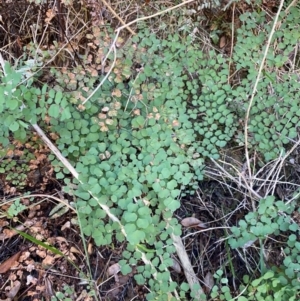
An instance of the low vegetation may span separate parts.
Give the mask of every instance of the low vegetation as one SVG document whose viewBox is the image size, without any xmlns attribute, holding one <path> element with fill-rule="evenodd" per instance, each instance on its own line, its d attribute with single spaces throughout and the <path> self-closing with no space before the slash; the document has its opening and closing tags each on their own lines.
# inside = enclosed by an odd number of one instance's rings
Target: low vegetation
<svg viewBox="0 0 300 301">
<path fill-rule="evenodd" d="M 228 1 L 226 6 L 218 1 L 200 3 L 193 1 L 157 4 L 153 0 L 137 5 L 140 11 L 134 12 L 132 4 L 86 1 L 81 4 L 60 0 L 51 4 L 40 1 L 22 1 L 39 12 L 44 27 L 37 27 L 19 55 L 2 45 L 0 83 L 0 174 L 2 199 L 1 216 L 2 239 L 7 240 L 17 233 L 24 241 L 24 246 L 39 255 L 42 249 L 51 255 L 43 274 L 52 273 L 51 267 L 56 257 L 76 273 L 76 279 L 54 284 L 47 290 L 47 280 L 31 294 L 33 300 L 153 300 L 238 300 L 295 301 L 299 299 L 300 277 L 299 136 L 300 116 L 299 53 L 299 6 L 296 1 L 283 1 L 273 5 L 255 1 Z M 67 222 L 80 239 L 78 252 L 64 250 L 68 243 L 45 233 L 39 235 L 28 222 L 28 216 L 38 217 L 33 209 L 45 213 L 46 220 L 53 218 Z M 0 257 L 0 272 L 17 282 L 23 278 L 7 265 L 14 264 L 19 268 L 25 263 L 15 257 Z M 21 282 L 17 290 L 0 281 L 7 298 L 26 295 L 26 285 Z M 99 273 L 95 265 L 97 255 L 106 274 Z M 64 230 L 58 230 L 58 237 L 64 236 Z M 55 189 L 59 191 L 59 197 L 54 196 Z"/>
</svg>

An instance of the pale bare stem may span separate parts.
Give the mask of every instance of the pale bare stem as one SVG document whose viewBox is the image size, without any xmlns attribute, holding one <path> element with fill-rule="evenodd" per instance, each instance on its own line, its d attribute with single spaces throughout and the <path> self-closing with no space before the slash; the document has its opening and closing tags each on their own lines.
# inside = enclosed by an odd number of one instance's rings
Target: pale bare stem
<svg viewBox="0 0 300 301">
<path fill-rule="evenodd" d="M 33 41 L 36 45 L 37 43 L 37 41 L 36 36 L 37 38 L 38 25 L 40 17 L 40 12 L 39 12 L 36 25 L 35 28 L 35 32 L 34 30 L 34 26 L 32 25 L 30 26 L 33 34 L 32 39 L 33 37 Z M 46 25 L 46 30 L 48 26 L 49 25 Z M 44 32 L 43 33 L 44 35 Z"/>
<path fill-rule="evenodd" d="M 134 85 L 139 76 L 141 72 L 141 70 L 140 70 L 137 75 L 133 82 L 132 87 L 130 91 L 129 95 L 127 99 L 126 106 L 125 104 L 124 112 L 126 111 L 130 100 L 132 94 L 134 89 Z"/>
<path fill-rule="evenodd" d="M 37 194 L 31 194 L 29 195 L 19 196 L 8 200 L 1 203 L 1 204 L 5 205 L 3 204 L 14 202 L 16 200 L 21 198 L 22 199 L 30 198 L 39 197 L 47 199 L 52 199 L 58 202 L 62 203 L 66 206 L 71 210 L 75 212 L 77 211 L 69 204 L 64 200 L 51 195 Z M 36 204 L 35 202 L 34 207 Z M 29 207 L 30 209 L 30 206 Z"/>
<path fill-rule="evenodd" d="M 282 159 L 280 163 L 280 167 L 282 170 L 282 166 L 284 162 L 290 155 L 300 144 L 300 138 L 298 137 L 299 139 L 293 146 L 285 155 Z"/>
<path fill-rule="evenodd" d="M 263 187 L 268 186 L 268 184 L 272 184 L 272 183 L 276 185 L 276 181 L 278 183 L 284 183 L 286 182 L 281 182 L 277 179 L 279 179 L 278 176 L 276 180 L 273 179 L 275 178 L 278 173 L 278 165 L 283 158 L 280 157 L 270 162 L 264 166 L 259 170 L 257 172 L 253 177 L 253 181 L 257 182 L 261 182 L 261 184 L 259 188 L 257 190 L 258 193 Z M 269 194 L 269 190 L 268 192 L 264 195 L 268 195 Z M 269 166 L 273 166 L 269 169 L 268 171 Z M 266 169 L 266 173 L 265 171 Z"/>
<path fill-rule="evenodd" d="M 245 207 L 244 202 L 243 200 L 242 202 L 240 202 L 236 209 L 217 219 L 214 218 L 213 214 L 212 214 L 209 212 L 214 219 L 209 223 L 215 222 L 213 223 L 220 221 L 220 220 L 224 220 L 227 222 L 231 217 L 231 216 L 235 214 L 235 212 L 240 210 L 240 209 Z M 194 232 L 187 235 L 183 237 L 183 239 L 194 234 L 201 232 L 203 230 L 199 230 L 199 232 Z M 199 200 L 203 203 L 203 202 L 200 195 L 198 191 L 196 191 L 197 195 Z M 239 190 L 232 187 L 228 185 L 228 190 L 234 190 L 239 191 Z M 204 229 L 207 230 L 213 230 L 218 228 L 207 228 L 209 229 Z M 214 179 L 217 181 L 222 184 L 225 182 L 221 182 L 217 179 Z M 207 206 L 203 206 L 207 209 L 209 209 L 205 207 Z M 222 228 L 224 227 L 219 227 Z"/>
<path fill-rule="evenodd" d="M 272 183 L 273 185 L 267 190 L 266 195 L 270 194 L 270 190 L 271 191 L 271 195 L 274 195 L 276 187 L 278 183 L 286 183 L 280 181 L 280 173 L 283 168 L 283 164 L 294 150 L 298 147 L 300 143 L 300 138 L 293 146 L 283 157 L 281 156 L 277 159 L 268 164 L 273 166 L 272 167 L 268 173 L 268 175 L 264 177 L 266 179 L 264 180 L 259 180 L 262 181 L 262 182 L 259 189 L 258 188 L 257 192 L 263 187 L 268 187 L 267 183 Z M 266 168 L 266 166 L 265 166 L 257 172 L 254 176 L 253 180 L 260 181 L 257 179 L 262 170 Z M 297 184 L 293 184 L 294 186 L 298 186 Z"/>
<path fill-rule="evenodd" d="M 63 49 L 68 53 L 69 53 L 70 57 L 75 61 L 73 62 L 76 62 L 77 65 L 77 62 L 75 60 L 75 58 L 71 51 L 67 48 Z"/>
<path fill-rule="evenodd" d="M 79 174 L 69 162 L 61 153 L 56 147 L 48 138 L 37 124 L 33 124 L 32 126 L 46 144 L 55 155 L 71 173 L 81 184 L 84 184 L 80 181 L 79 177 Z M 112 214 L 107 205 L 101 203 L 97 197 L 93 195 L 92 191 L 88 191 L 93 198 L 97 201 L 99 205 L 106 213 L 110 218 L 112 220 L 118 223 L 121 229 L 121 231 L 125 236 L 126 238 L 126 232 L 123 226 L 120 221 L 116 216 Z"/>
<path fill-rule="evenodd" d="M 277 181 L 279 176 L 279 172 L 282 170 L 283 166 L 284 163 L 291 153 L 298 147 L 300 143 L 300 138 L 293 146 L 280 161 L 280 163 L 278 169 L 278 173 L 277 173 L 278 175 L 276 179 L 276 183 Z M 273 193 L 274 193 L 275 188 L 275 184 L 274 186 Z"/>
<path fill-rule="evenodd" d="M 285 203 L 287 206 L 289 204 L 300 197 L 300 193 L 299 191 L 296 195 Z"/>
<path fill-rule="evenodd" d="M 276 181 L 274 181 L 274 178 L 278 176 L 280 171 L 277 167 L 281 159 L 281 155 L 280 157 L 273 161 L 268 164 L 269 165 L 273 167 L 268 171 L 267 175 L 263 176 L 264 180 L 261 180 L 262 182 L 259 189 L 257 189 L 257 193 L 258 192 L 263 188 L 268 187 L 267 183 L 274 183 L 273 187 L 275 187 L 276 183 Z M 264 167 L 256 173 L 257 174 L 253 176 L 253 181 L 254 179 L 255 178 L 259 178 L 258 175 L 259 175 L 261 170 L 265 169 L 265 167 Z M 269 191 L 269 187 L 266 193 L 265 191 L 265 196 L 269 195 L 270 189 Z M 277 179 L 278 181 L 278 178 Z"/>
<path fill-rule="evenodd" d="M 224 183 L 224 181 L 222 182 L 220 181 L 220 177 L 228 179 L 225 174 L 220 174 L 219 172 L 215 172 L 215 173 L 212 171 L 206 171 L 206 174 L 212 179 L 222 184 Z M 235 182 L 238 186 L 238 188 L 232 187 L 234 186 L 229 186 L 231 191 L 235 191 L 241 193 L 241 188 L 248 189 L 241 183 L 240 183 L 238 178 L 235 178 L 234 184 Z M 243 208 L 245 208 L 245 203 L 243 206 Z M 243 193 L 246 195 L 249 195 L 245 193 Z M 244 199 L 243 202 L 244 203 Z"/>
<path fill-rule="evenodd" d="M 223 226 L 225 227 L 213 227 L 205 229 L 204 229 L 190 233 L 184 236 L 182 239 L 185 239 L 191 236 L 193 236 L 200 233 L 211 231 L 219 229 L 231 229 L 231 227 Z M 222 219 L 225 217 L 221 218 Z"/>
<path fill-rule="evenodd" d="M 44 37 L 47 31 L 48 27 L 50 23 L 48 22 L 46 22 L 46 25 L 41 37 L 39 45 L 37 47 L 37 51 L 36 51 L 34 60 L 36 63 L 37 59 L 37 56 L 40 51 L 41 45 L 43 42 Z M 36 24 L 36 28 L 35 35 L 33 36 L 35 43 L 36 44 L 37 44 L 37 40 L 36 38 L 38 29 L 38 25 L 40 18 L 41 10 L 39 10 L 38 19 L 37 23 Z M 56 0 L 55 3 L 54 2 L 53 7 L 56 5 Z"/>
<path fill-rule="evenodd" d="M 126 24 L 112 8 L 105 0 L 101 0 L 112 14 L 119 20 L 122 25 L 126 25 Z M 133 35 L 137 34 L 128 26 L 128 27 L 125 28 Z"/>
<path fill-rule="evenodd" d="M 274 195 L 277 183 L 278 183 L 281 171 L 283 167 L 283 164 L 285 160 L 285 158 L 280 156 L 278 159 L 278 164 L 277 162 L 278 167 L 276 171 L 275 170 L 272 176 L 273 184 L 271 189 L 270 190 L 272 190 L 271 195 Z M 269 190 L 267 195 L 270 193 Z"/>
<path fill-rule="evenodd" d="M 257 91 L 257 87 L 259 82 L 266 58 L 268 51 L 270 47 L 272 38 L 275 32 L 276 27 L 280 13 L 282 9 L 285 0 L 281 0 L 280 3 L 278 10 L 274 19 L 274 21 L 272 29 L 269 35 L 264 54 L 261 62 L 253 89 L 249 103 L 245 117 L 245 125 L 244 129 L 245 143 L 245 152 L 248 168 L 249 180 L 249 184 L 252 189 L 253 182 L 252 184 L 252 175 L 250 162 L 248 146 L 248 126 L 250 115 L 251 108 L 253 104 L 255 95 Z M 253 209 L 255 210 L 255 206 Z"/>
<path fill-rule="evenodd" d="M 234 21 L 235 13 L 235 2 L 234 2 L 232 10 L 232 18 L 231 23 L 232 21 L 231 32 L 231 39 L 230 56 L 228 70 L 229 70 L 228 75 L 228 85 L 230 81 L 230 73 L 232 58 L 234 44 L 234 40 L 235 36 L 234 35 L 235 31 L 234 29 L 235 19 Z"/>
<path fill-rule="evenodd" d="M 70 16 L 70 9 L 68 9 L 68 10 L 65 17 L 66 18 L 65 25 L 65 30 L 64 34 L 66 38 L 67 37 L 69 36 L 69 29 L 72 23 Z M 78 17 L 77 19 L 79 19 L 81 21 Z"/>
<path fill-rule="evenodd" d="M 104 281 L 97 285 L 98 289 L 100 287 L 109 281 L 113 278 L 115 278 L 115 275 L 112 275 L 112 276 L 108 278 Z"/>
<path fill-rule="evenodd" d="M 243 187 L 249 192 L 250 196 L 253 195 L 253 198 L 251 198 L 253 207 L 254 205 L 254 201 L 255 201 L 254 197 L 257 197 L 255 198 L 260 199 L 261 198 L 259 194 L 253 189 L 252 185 L 250 186 L 247 179 L 243 174 L 244 173 L 238 172 L 238 173 L 240 177 L 243 181 L 240 181 L 238 180 L 226 171 L 218 162 L 213 159 L 211 159 L 220 170 L 222 170 L 226 177 L 230 179 L 239 185 Z M 226 162 L 221 162 L 224 164 L 228 165 L 232 167 L 232 165 Z"/>
<path fill-rule="evenodd" d="M 98 90 L 103 84 L 109 76 L 115 65 L 116 61 L 116 48 L 115 46 L 116 38 L 115 38 L 111 47 L 105 59 L 102 64 L 104 65 L 105 62 L 109 55 L 112 50 L 114 54 L 114 57 L 113 62 L 109 70 L 105 76 L 96 88 L 82 103 L 83 106 Z M 116 37 L 118 36 L 117 34 Z"/>
<path fill-rule="evenodd" d="M 291 185 L 297 189 L 299 189 L 300 185 L 283 181 L 281 181 L 281 173 L 284 164 L 293 151 L 300 145 L 300 137 L 298 137 L 298 141 L 294 143 L 293 147 L 283 156 L 281 154 L 280 157 L 270 162 L 264 166 L 253 175 L 251 180 L 254 185 L 254 183 L 259 187 L 254 190 L 252 184 L 250 187 L 248 180 L 243 173 L 239 171 L 236 167 L 229 163 L 220 160 L 217 162 L 212 159 L 212 160 L 217 168 L 215 169 L 213 168 L 207 169 L 207 175 L 211 178 L 221 183 L 220 176 L 225 184 L 227 179 L 229 179 L 245 189 L 248 193 L 251 198 L 253 205 L 255 202 L 255 200 L 260 199 L 268 195 L 274 195 L 276 187 L 280 184 L 287 184 Z M 239 175 L 239 180 L 231 174 L 223 167 L 225 165 L 230 166 L 232 170 L 234 170 L 237 175 Z M 288 204 L 298 197 L 300 196 L 300 192 L 286 203 Z M 239 191 L 237 188 L 231 187 L 230 189 Z M 223 165 L 222 167 L 218 162 L 222 163 Z M 263 190 L 263 189 L 267 187 L 267 190 Z M 260 193 L 261 190 L 264 193 Z"/>
<path fill-rule="evenodd" d="M 195 300 L 200 301 L 205 301 L 201 297 L 204 293 L 200 285 L 198 278 L 195 273 L 191 264 L 184 245 L 183 244 L 180 236 L 174 235 L 172 232 L 171 237 L 171 238 L 177 254 L 180 260 L 186 278 L 191 290 L 191 292 L 196 284 L 199 288 L 195 293 Z M 171 227 L 169 223 L 169 219 L 165 219 L 166 225 L 167 228 Z M 175 296 L 179 296 L 176 290 L 175 292 Z"/>
<path fill-rule="evenodd" d="M 263 185 L 262 186 L 266 184 L 271 184 L 275 183 L 285 185 L 289 185 L 293 186 L 297 188 L 300 188 L 300 185 L 298 184 L 288 182 L 279 180 L 278 181 L 276 180 L 270 180 L 266 181 L 265 179 L 257 178 L 254 177 L 254 180 L 257 182 L 263 182 Z"/>
<path fill-rule="evenodd" d="M 7 76 L 5 69 L 5 62 L 2 56 L 1 51 L 0 54 L 0 64 L 2 68 L 4 76 Z"/>
<path fill-rule="evenodd" d="M 278 159 L 271 162 L 261 168 L 253 177 L 253 183 L 256 183 L 258 187 L 254 192 L 253 188 L 251 191 L 252 196 L 256 196 L 252 200 L 252 202 L 255 202 L 255 199 L 260 199 L 265 196 L 269 194 L 272 189 L 274 195 L 274 189 L 277 184 L 291 184 L 290 182 L 280 181 L 279 177 L 279 173 L 282 168 L 278 169 L 278 164 L 283 164 L 287 156 L 300 144 L 300 140 L 289 152 L 285 157 L 280 159 L 280 162 Z M 216 163 L 217 169 L 208 169 L 206 172 L 209 177 L 221 183 L 225 183 L 227 178 L 239 185 L 237 187 L 241 187 L 248 191 L 248 195 L 250 194 L 249 187 L 245 181 L 241 181 L 241 175 L 239 176 L 240 180 L 239 180 L 230 174 L 221 166 Z M 265 187 L 273 186 L 262 194 L 258 193 Z M 239 189 L 234 187 L 230 187 L 230 190 L 239 191 Z M 294 187 L 299 188 L 300 186 L 296 184 L 292 184 Z M 223 182 L 219 181 L 220 177 L 224 178 Z M 273 166 L 269 171 L 268 166 Z M 264 173 L 265 170 L 267 170 L 265 174 Z M 293 200 L 289 200 L 290 203 Z M 222 173 L 219 172 L 222 171 Z"/>
<path fill-rule="evenodd" d="M 195 300 L 201 301 L 205 301 L 201 297 L 204 293 L 200 285 L 200 283 L 194 271 L 181 239 L 180 236 L 175 235 L 171 233 L 171 237 L 173 241 L 173 243 L 176 249 L 177 254 L 181 262 L 184 272 L 186 278 L 191 290 L 192 290 L 195 285 L 197 285 L 199 289 L 195 292 Z"/>
<path fill-rule="evenodd" d="M 136 22 L 147 20 L 155 17 L 161 15 L 178 8 L 186 5 L 187 4 L 191 3 L 197 0 L 189 0 L 181 3 L 172 7 L 166 9 L 162 11 L 160 11 L 152 15 L 139 18 L 136 19 L 120 27 L 116 30 L 118 32 L 123 29 L 128 27 L 133 24 L 138 23 Z M 204 8 L 205 8 L 204 4 L 203 7 Z"/>
<path fill-rule="evenodd" d="M 24 22 L 25 24 L 25 20 L 26 22 L 29 18 L 28 19 L 26 18 L 28 13 L 30 12 L 30 7 L 28 4 L 24 17 L 20 26 L 19 32 L 22 32 L 23 31 L 25 27 Z"/>
</svg>

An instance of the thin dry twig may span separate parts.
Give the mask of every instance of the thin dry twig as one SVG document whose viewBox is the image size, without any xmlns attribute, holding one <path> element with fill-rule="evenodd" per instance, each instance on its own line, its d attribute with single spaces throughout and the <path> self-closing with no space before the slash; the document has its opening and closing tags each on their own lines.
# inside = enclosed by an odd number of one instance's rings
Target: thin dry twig
<svg viewBox="0 0 300 301">
<path fill-rule="evenodd" d="M 235 1 L 233 4 L 232 14 L 232 18 L 231 35 L 231 41 L 230 52 L 230 56 L 228 70 L 229 70 L 228 77 L 228 84 L 229 84 L 231 76 L 230 77 L 230 73 L 231 67 L 232 59 L 234 44 L 234 35 L 235 31 L 234 27 L 235 21 Z"/>
<path fill-rule="evenodd" d="M 75 208 L 74 208 L 64 200 L 61 199 L 52 195 L 38 194 L 29 194 L 31 195 L 26 195 L 20 196 L 7 200 L 3 202 L 2 201 L 2 205 L 13 202 L 18 199 L 22 199 L 38 197 L 49 199 L 52 199 L 60 203 L 62 203 L 66 206 L 71 210 L 74 212 L 76 212 Z M 35 203 L 34 206 L 36 205 Z"/>
<path fill-rule="evenodd" d="M 228 172 L 215 160 L 212 157 L 211 159 L 218 168 L 223 171 L 223 172 L 226 176 L 226 177 L 230 179 L 238 185 L 244 187 L 248 192 L 249 190 L 250 195 L 252 195 L 259 199 L 260 197 L 260 195 L 255 191 L 251 185 L 249 185 L 248 180 L 243 174 L 243 172 L 239 172 L 238 170 L 239 179 L 241 179 L 244 181 L 241 181 L 237 179 Z M 218 160 L 223 164 L 228 165 L 235 169 L 237 172 L 237 169 L 235 168 L 229 163 L 222 161 Z M 253 201 L 254 203 L 254 199 L 253 197 Z"/>
<path fill-rule="evenodd" d="M 190 262 L 190 260 L 187 254 L 184 246 L 180 237 L 176 235 L 172 234 L 171 233 L 171 237 L 173 241 L 173 243 L 176 249 L 177 254 L 181 262 L 185 275 L 185 276 L 190 287 L 191 291 L 193 291 L 193 288 L 198 287 L 198 288 L 195 292 L 194 290 L 195 296 L 195 300 L 200 300 L 198 301 L 205 300 L 200 297 L 204 294 L 204 293 L 201 287 L 198 279 L 196 275 Z"/>
<path fill-rule="evenodd" d="M 271 43 L 273 35 L 274 35 L 278 20 L 281 11 L 285 0 L 281 0 L 279 5 L 278 10 L 274 19 L 274 22 L 270 33 L 268 39 L 264 53 L 258 72 L 249 103 L 245 117 L 244 137 L 245 139 L 245 154 L 248 168 L 249 180 L 249 184 L 252 189 L 252 185 L 253 187 L 250 162 L 248 146 L 248 123 L 249 123 L 251 107 L 252 107 L 257 90 L 258 85 L 264 65 Z M 252 202 L 253 211 L 256 211 L 256 208 L 254 202 Z"/>
<path fill-rule="evenodd" d="M 101 0 L 112 14 L 119 20 L 122 25 L 126 25 L 126 24 L 122 19 L 113 9 L 106 1 L 107 0 Z M 133 35 L 137 34 L 128 26 L 128 27 L 125 28 Z"/>
<path fill-rule="evenodd" d="M 158 12 L 149 16 L 145 16 L 140 18 L 138 18 L 116 29 L 115 32 L 118 32 L 127 27 L 138 22 L 150 19 L 176 9 L 180 7 L 184 6 L 197 0 L 188 0 L 179 4 Z M 201 5 L 204 6 L 201 8 L 205 8 L 205 5 Z"/>
</svg>

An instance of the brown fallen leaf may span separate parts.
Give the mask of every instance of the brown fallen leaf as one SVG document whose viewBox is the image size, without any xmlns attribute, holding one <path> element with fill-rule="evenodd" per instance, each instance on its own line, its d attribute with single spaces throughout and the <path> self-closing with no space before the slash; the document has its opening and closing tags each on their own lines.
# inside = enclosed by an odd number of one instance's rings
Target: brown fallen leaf
<svg viewBox="0 0 300 301">
<path fill-rule="evenodd" d="M 184 218 L 181 222 L 181 225 L 185 227 L 192 227 L 207 228 L 207 226 L 202 222 L 198 219 L 194 217 L 186 217 L 188 218 Z"/>
<path fill-rule="evenodd" d="M 10 224 L 8 223 L 10 222 L 6 221 L 8 220 L 0 219 L 0 229 Z M 1 208 L 4 212 L 3 207 L 1 207 Z M 7 210 L 9 207 L 6 209 Z"/>
<path fill-rule="evenodd" d="M 67 258 L 72 261 L 73 261 L 73 262 L 77 260 L 77 259 L 74 255 L 70 250 L 63 250 L 62 253 L 67 256 L 65 257 Z M 61 256 L 60 254 L 56 254 L 55 257 L 55 259 L 58 258 L 62 257 Z"/>
<path fill-rule="evenodd" d="M 3 229 L 2 233 L 0 235 L 0 240 L 4 240 L 12 237 L 18 234 L 18 232 L 13 229 Z M 24 231 L 25 229 L 30 227 L 33 226 L 36 221 L 27 221 L 23 224 L 18 226 L 14 228 L 19 231 Z"/>
<path fill-rule="evenodd" d="M 181 267 L 177 260 L 173 258 L 172 261 L 173 261 L 172 268 L 175 272 L 180 273 L 181 273 Z"/>
<path fill-rule="evenodd" d="M 13 266 L 16 261 L 18 261 L 19 258 L 21 254 L 21 251 L 19 251 L 19 252 L 15 254 L 11 257 L 6 260 L 2 263 L 0 265 L 0 273 L 5 273 Z"/>
<path fill-rule="evenodd" d="M 33 275 L 29 275 L 25 278 L 27 279 L 26 285 L 29 286 L 31 284 L 36 285 L 36 284 L 38 280 L 38 279 L 32 276 Z"/>
<path fill-rule="evenodd" d="M 19 281 L 15 281 L 13 284 L 13 285 L 9 291 L 9 292 L 6 293 L 6 296 L 12 300 L 13 299 L 14 299 L 18 292 L 21 286 L 21 282 Z"/>
<path fill-rule="evenodd" d="M 93 246 L 90 242 L 88 245 L 88 253 L 90 256 L 93 252 Z"/>
<path fill-rule="evenodd" d="M 83 290 L 75 301 L 84 301 L 82 300 L 86 301 L 84 300 L 89 300 L 88 297 L 89 299 L 89 295 L 87 291 L 85 290 Z"/>
<path fill-rule="evenodd" d="M 47 277 L 45 277 L 45 295 L 50 297 L 53 296 L 54 296 L 54 294 L 51 280 Z"/>
<path fill-rule="evenodd" d="M 42 258 L 46 258 L 47 254 L 46 250 L 36 250 L 36 254 L 40 257 Z"/>
<path fill-rule="evenodd" d="M 117 284 L 119 281 L 118 273 L 120 272 L 121 268 L 119 264 L 120 263 L 115 263 L 111 265 L 107 270 L 107 275 L 110 276 L 114 276 L 114 278 Z"/>
<path fill-rule="evenodd" d="M 214 285 L 214 280 L 213 276 L 211 272 L 208 272 L 204 278 L 204 286 L 205 284 L 204 291 L 207 293 L 209 293 L 212 289 Z"/>
<path fill-rule="evenodd" d="M 226 45 L 226 37 L 224 36 L 223 35 L 220 39 L 219 43 L 219 47 L 222 48 Z"/>
<path fill-rule="evenodd" d="M 118 274 L 118 271 L 119 273 L 121 269 L 119 263 L 114 263 L 116 264 L 112 264 L 107 270 L 107 275 L 110 276 Z"/>
<path fill-rule="evenodd" d="M 48 253 L 44 259 L 43 258 L 42 264 L 45 266 L 49 266 L 53 265 L 53 264 L 55 260 L 55 259 L 52 255 L 48 255 Z"/>
<path fill-rule="evenodd" d="M 68 221 L 61 227 L 61 231 L 63 231 L 63 230 L 71 228 L 71 224 L 70 221 Z"/>
</svg>

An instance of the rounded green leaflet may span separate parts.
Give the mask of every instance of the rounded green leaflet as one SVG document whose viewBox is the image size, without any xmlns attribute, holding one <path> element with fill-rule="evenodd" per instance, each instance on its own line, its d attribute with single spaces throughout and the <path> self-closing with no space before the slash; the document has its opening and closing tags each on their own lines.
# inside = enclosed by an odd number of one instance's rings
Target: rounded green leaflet
<svg viewBox="0 0 300 301">
<path fill-rule="evenodd" d="M 168 197 L 168 198 L 163 201 L 165 202 L 163 202 L 166 207 L 170 210 L 173 211 L 177 210 L 180 206 L 180 202 L 179 201 L 174 199 L 170 197 Z"/>
<path fill-rule="evenodd" d="M 132 120 L 132 127 L 135 128 L 139 128 L 143 127 L 145 123 L 145 119 L 144 117 L 140 115 L 141 116 L 138 116 Z"/>
<path fill-rule="evenodd" d="M 154 190 L 156 193 L 160 192 L 162 188 L 161 187 L 159 183 L 160 182 L 155 182 L 152 186 Z"/>
<path fill-rule="evenodd" d="M 141 230 L 136 230 L 132 231 L 126 231 L 127 235 L 128 242 L 132 245 L 136 245 L 144 241 L 145 237 L 145 232 Z"/>
<path fill-rule="evenodd" d="M 127 275 L 127 274 L 131 273 L 132 269 L 130 265 L 128 264 L 122 264 L 120 261 L 119 263 L 121 266 L 121 272 L 123 275 Z"/>
<path fill-rule="evenodd" d="M 141 229 L 147 229 L 149 225 L 149 222 L 147 218 L 138 218 L 136 222 L 136 225 Z"/>
<path fill-rule="evenodd" d="M 177 181 L 173 180 L 172 180 L 168 182 L 167 183 L 167 188 L 171 190 L 175 189 L 178 185 Z"/>
<path fill-rule="evenodd" d="M 6 127 L 10 127 L 10 125 L 16 122 L 14 116 L 12 115 L 8 115 L 4 120 L 4 124 Z"/>
<path fill-rule="evenodd" d="M 162 199 L 164 199 L 170 196 L 170 191 L 168 189 L 164 189 L 162 190 L 158 193 L 158 197 Z"/>
<path fill-rule="evenodd" d="M 19 123 L 17 121 L 13 121 L 9 126 L 9 128 L 12 132 L 16 132 L 19 128 Z"/>
<path fill-rule="evenodd" d="M 144 207 L 140 207 L 138 210 L 138 214 L 141 216 L 146 215 L 146 216 L 151 214 L 151 210 L 146 206 L 142 206 Z"/>
<path fill-rule="evenodd" d="M 296 232 L 298 229 L 299 231 L 299 227 L 297 223 L 293 223 L 289 226 L 289 230 Z"/>
<path fill-rule="evenodd" d="M 170 177 L 171 173 L 171 172 L 170 168 L 163 168 L 160 173 L 160 178 L 165 179 Z"/>
<path fill-rule="evenodd" d="M 18 99 L 14 98 L 11 98 L 11 100 L 10 98 L 8 102 L 7 100 L 7 107 L 12 111 L 13 111 L 18 107 L 19 103 Z"/>
<path fill-rule="evenodd" d="M 48 112 L 49 116 L 54 118 L 58 118 L 60 114 L 60 109 L 59 105 L 55 104 L 51 104 L 48 110 Z"/>
<path fill-rule="evenodd" d="M 135 213 L 131 212 L 126 212 L 123 214 L 123 218 L 124 218 L 126 222 L 133 222 L 137 220 L 137 215 Z"/>
<path fill-rule="evenodd" d="M 100 185 L 97 183 L 95 184 L 93 184 L 90 189 L 91 192 L 95 195 L 96 195 L 100 193 L 102 189 Z"/>
</svg>

